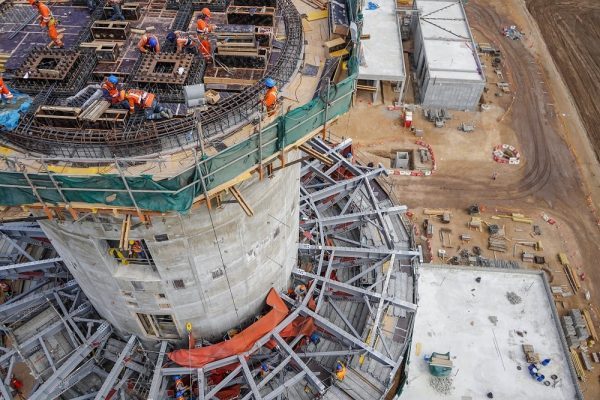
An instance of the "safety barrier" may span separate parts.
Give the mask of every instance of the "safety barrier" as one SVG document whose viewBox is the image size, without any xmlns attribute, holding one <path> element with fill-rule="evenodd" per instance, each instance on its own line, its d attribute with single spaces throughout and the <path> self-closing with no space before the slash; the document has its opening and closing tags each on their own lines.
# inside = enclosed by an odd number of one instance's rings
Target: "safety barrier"
<svg viewBox="0 0 600 400">
<path fill-rule="evenodd" d="M 301 140 L 328 122 L 347 112 L 350 108 L 358 69 L 357 57 L 354 53 L 348 63 L 349 76 L 322 93 L 308 103 L 281 116 L 257 134 L 208 158 L 198 160 L 194 165 L 173 178 L 155 180 L 149 175 L 131 177 L 120 174 L 106 174 L 74 175 L 54 173 L 0 172 L 0 206 L 17 206 L 31 204 L 57 204 L 68 205 L 73 202 L 105 205 L 116 208 L 122 207 L 161 212 L 187 212 L 199 196 L 225 184 L 242 174 L 271 159 L 290 145 Z M 101 160 L 90 159 L 79 164 L 97 165 Z M 13 159 L 14 164 L 18 164 L 18 159 Z M 40 159 L 43 166 L 44 160 Z"/>
<path fill-rule="evenodd" d="M 493 154 L 494 161 L 504 164 L 516 165 L 520 164 L 520 154 L 514 146 L 506 144 L 499 144 L 494 147 Z M 512 157 L 508 157 L 506 154 L 507 149 L 511 154 L 512 152 Z"/>
</svg>

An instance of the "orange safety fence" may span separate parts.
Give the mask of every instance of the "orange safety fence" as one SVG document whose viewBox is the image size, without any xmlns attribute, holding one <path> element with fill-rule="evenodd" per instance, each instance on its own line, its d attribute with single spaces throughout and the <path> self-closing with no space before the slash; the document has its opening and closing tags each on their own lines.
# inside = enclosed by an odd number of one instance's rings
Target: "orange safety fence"
<svg viewBox="0 0 600 400">
<path fill-rule="evenodd" d="M 169 359 L 181 366 L 192 368 L 201 368 L 209 363 L 229 357 L 229 356 L 241 354 L 251 349 L 258 340 L 273 330 L 279 323 L 283 321 L 288 314 L 289 310 L 275 289 L 271 289 L 267 297 L 266 303 L 273 308 L 257 321 L 233 337 L 232 339 L 209 346 L 189 350 L 185 349 L 178 350 L 168 353 Z M 281 331 L 280 335 L 283 337 L 295 336 L 300 333 L 309 335 L 314 329 L 313 321 L 303 317 L 299 317 Z"/>
</svg>

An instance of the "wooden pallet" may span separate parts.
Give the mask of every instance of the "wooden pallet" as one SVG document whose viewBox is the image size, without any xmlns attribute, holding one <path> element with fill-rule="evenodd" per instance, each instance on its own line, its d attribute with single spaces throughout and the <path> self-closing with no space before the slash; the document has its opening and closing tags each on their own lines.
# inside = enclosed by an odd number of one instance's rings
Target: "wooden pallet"
<svg viewBox="0 0 600 400">
<path fill-rule="evenodd" d="M 5 72 L 5 65 L 11 56 L 11 54 L 9 53 L 0 53 L 0 72 Z"/>
<path fill-rule="evenodd" d="M 99 61 L 116 61 L 120 54 L 120 49 L 118 43 L 112 42 L 93 40 L 95 41 L 81 43 L 79 47 L 89 48 L 93 48 Z"/>
<path fill-rule="evenodd" d="M 577 351 L 571 348 L 570 353 L 571 357 L 575 370 L 577 377 L 583 382 L 585 382 L 585 373 L 581 360 Z"/>
<path fill-rule="evenodd" d="M 238 68 L 229 68 L 228 71 L 220 67 L 212 67 L 207 69 L 204 78 L 204 83 L 207 85 L 231 85 L 252 86 L 262 78 L 264 74 L 264 69 Z"/>
<path fill-rule="evenodd" d="M 140 9 L 141 7 L 139 3 L 126 3 L 121 6 L 123 16 L 125 17 L 125 20 L 132 21 L 136 21 L 140 19 L 141 14 Z M 103 9 L 104 17 L 108 20 L 113 14 L 113 10 L 111 6 L 105 5 Z"/>
<path fill-rule="evenodd" d="M 90 29 L 95 40 L 123 41 L 127 40 L 127 38 L 130 32 L 130 23 L 126 21 L 113 21 L 95 20 Z"/>
<path fill-rule="evenodd" d="M 593 321 L 590 314 L 589 310 L 583 308 L 582 313 L 583 315 L 587 325 L 588 331 L 590 333 L 590 337 L 596 342 L 600 341 L 599 340 Z"/>
</svg>

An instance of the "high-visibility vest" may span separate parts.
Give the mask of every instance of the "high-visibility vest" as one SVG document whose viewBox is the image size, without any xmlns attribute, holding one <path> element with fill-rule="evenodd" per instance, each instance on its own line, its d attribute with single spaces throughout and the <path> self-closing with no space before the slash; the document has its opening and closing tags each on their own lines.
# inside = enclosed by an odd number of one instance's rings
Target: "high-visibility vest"
<svg viewBox="0 0 600 400">
<path fill-rule="evenodd" d="M 46 26 L 50 21 L 52 17 L 52 15 L 51 11 L 48 6 L 47 7 L 44 3 L 38 2 L 40 3 L 37 3 L 38 12 L 39 12 L 41 18 L 40 23 L 41 26 Z"/>
<path fill-rule="evenodd" d="M 129 104 L 130 110 L 133 111 L 136 105 L 143 109 L 151 107 L 155 97 L 154 94 L 150 93 L 140 90 L 134 90 L 127 91 L 126 98 Z"/>
<path fill-rule="evenodd" d="M 10 91 L 6 85 L 5 86 L 4 82 L 2 78 L 0 78 L 0 93 L 2 96 L 3 97 L 7 99 L 12 99 L 13 97 L 12 93 Z"/>
<path fill-rule="evenodd" d="M 111 102 L 114 103 L 118 102 L 119 98 L 119 91 L 117 87 L 113 84 L 105 80 L 106 81 L 103 81 L 101 85 L 101 89 L 107 93 L 110 98 Z"/>
<path fill-rule="evenodd" d="M 198 19 L 197 22 L 197 32 L 199 33 L 203 32 L 207 32 L 209 31 L 209 27 L 207 23 L 202 19 Z"/>
<path fill-rule="evenodd" d="M 264 97 L 263 102 L 267 108 L 272 108 L 275 104 L 277 100 L 278 93 L 278 89 L 275 87 L 269 89 L 266 93 Z"/>
<path fill-rule="evenodd" d="M 211 46 L 209 41 L 207 40 L 202 40 L 199 45 L 199 48 L 204 57 L 210 57 L 212 52 L 211 51 Z"/>
</svg>

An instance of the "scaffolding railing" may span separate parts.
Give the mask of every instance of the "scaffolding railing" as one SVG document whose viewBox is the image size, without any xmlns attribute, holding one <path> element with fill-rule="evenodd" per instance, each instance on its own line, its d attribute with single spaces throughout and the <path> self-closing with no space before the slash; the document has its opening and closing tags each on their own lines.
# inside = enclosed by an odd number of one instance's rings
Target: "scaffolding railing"
<svg viewBox="0 0 600 400">
<path fill-rule="evenodd" d="M 347 112 L 351 106 L 358 69 L 356 50 L 357 43 L 348 62 L 348 77 L 336 84 L 327 86 L 319 95 L 306 104 L 276 118 L 275 121 L 247 139 L 212 156 L 198 156 L 196 161 L 176 176 L 157 180 L 151 175 L 125 176 L 120 166 L 124 161 L 119 157 L 108 160 L 104 157 L 91 157 L 84 159 L 70 159 L 80 166 L 95 166 L 112 161 L 119 173 L 106 174 L 92 173 L 85 175 L 49 172 L 47 167 L 44 172 L 30 173 L 18 157 L 3 156 L 7 164 L 15 166 L 14 171 L 0 171 L 0 206 L 17 206 L 40 203 L 44 207 L 58 205 L 70 207 L 71 203 L 84 203 L 112 207 L 161 212 L 188 212 L 195 200 L 217 188 L 222 187 L 235 178 L 260 166 L 270 163 L 281 153 L 339 116 Z M 43 165 L 68 158 L 67 157 L 41 157 L 37 160 Z M 192 136 L 186 122 L 181 122 L 187 135 Z M 208 128 L 202 121 L 203 133 Z M 164 143 L 164 137 L 155 139 Z"/>
</svg>

